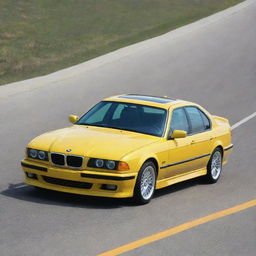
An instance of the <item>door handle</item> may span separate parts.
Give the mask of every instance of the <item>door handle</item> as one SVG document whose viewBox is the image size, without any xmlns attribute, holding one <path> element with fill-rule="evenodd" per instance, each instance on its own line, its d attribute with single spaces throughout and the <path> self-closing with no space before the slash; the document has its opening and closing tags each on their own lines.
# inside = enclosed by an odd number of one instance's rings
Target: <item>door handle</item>
<svg viewBox="0 0 256 256">
<path fill-rule="evenodd" d="M 199 140 L 201 141 L 193 140 L 192 139 L 191 144 L 194 144 L 203 142 L 207 141 L 212 140 L 215 138 L 213 137 L 208 138 L 210 139 Z"/>
</svg>

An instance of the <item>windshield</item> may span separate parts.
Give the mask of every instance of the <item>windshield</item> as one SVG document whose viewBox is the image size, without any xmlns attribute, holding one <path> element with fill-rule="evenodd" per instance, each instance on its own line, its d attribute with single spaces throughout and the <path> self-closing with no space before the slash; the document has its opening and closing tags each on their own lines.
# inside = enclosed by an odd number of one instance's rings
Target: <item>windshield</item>
<svg viewBox="0 0 256 256">
<path fill-rule="evenodd" d="M 95 106 L 80 119 L 76 124 L 103 127 L 125 130 L 156 136 L 160 137 L 163 136 L 165 125 L 167 112 L 165 109 L 142 105 L 129 103 L 117 102 L 102 101 Z"/>
</svg>

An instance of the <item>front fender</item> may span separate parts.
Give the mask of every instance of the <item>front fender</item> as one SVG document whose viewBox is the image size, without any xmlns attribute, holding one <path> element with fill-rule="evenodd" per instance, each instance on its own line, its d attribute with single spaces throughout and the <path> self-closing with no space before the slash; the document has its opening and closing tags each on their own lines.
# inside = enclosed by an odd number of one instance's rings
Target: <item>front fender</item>
<svg viewBox="0 0 256 256">
<path fill-rule="evenodd" d="M 145 150 L 145 147 L 144 149 L 138 150 L 122 158 L 121 161 L 124 161 L 128 163 L 130 167 L 130 171 L 131 170 L 134 172 L 139 172 L 139 171 L 144 163 L 149 159 L 153 159 L 156 161 L 157 165 L 157 172 L 159 171 L 160 161 L 159 157 L 158 157 L 154 150 Z"/>
</svg>

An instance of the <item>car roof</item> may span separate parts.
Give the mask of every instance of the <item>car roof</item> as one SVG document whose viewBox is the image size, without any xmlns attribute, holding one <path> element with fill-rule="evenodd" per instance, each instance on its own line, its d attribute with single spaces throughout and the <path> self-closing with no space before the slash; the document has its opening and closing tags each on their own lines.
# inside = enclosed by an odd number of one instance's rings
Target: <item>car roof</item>
<svg viewBox="0 0 256 256">
<path fill-rule="evenodd" d="M 104 99 L 104 101 L 112 101 L 130 103 L 141 104 L 156 107 L 167 109 L 171 108 L 170 107 L 170 106 L 179 104 L 182 105 L 186 105 L 193 104 L 194 106 L 194 103 L 182 100 L 176 99 L 172 99 L 166 96 L 160 97 L 162 96 L 139 95 L 141 94 L 124 94 L 122 95 L 118 95 L 110 97 Z"/>
</svg>

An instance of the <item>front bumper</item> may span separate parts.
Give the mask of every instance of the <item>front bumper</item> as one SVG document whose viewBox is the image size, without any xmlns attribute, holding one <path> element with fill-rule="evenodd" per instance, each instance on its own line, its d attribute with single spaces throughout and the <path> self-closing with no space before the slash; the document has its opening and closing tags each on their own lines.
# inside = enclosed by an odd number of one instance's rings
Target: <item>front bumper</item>
<svg viewBox="0 0 256 256">
<path fill-rule="evenodd" d="M 47 165 L 25 159 L 21 163 L 22 168 L 25 174 L 25 183 L 33 186 L 40 187 L 47 189 L 70 193 L 95 196 L 121 198 L 132 197 L 137 176 L 137 173 L 133 173 L 117 174 L 113 173 L 92 171 L 84 170 L 75 170 L 57 167 L 55 166 Z M 106 189 L 106 185 L 116 185 L 116 190 L 110 190 Z M 29 177 L 28 173 L 29 174 L 34 174 L 33 177 Z"/>
</svg>

